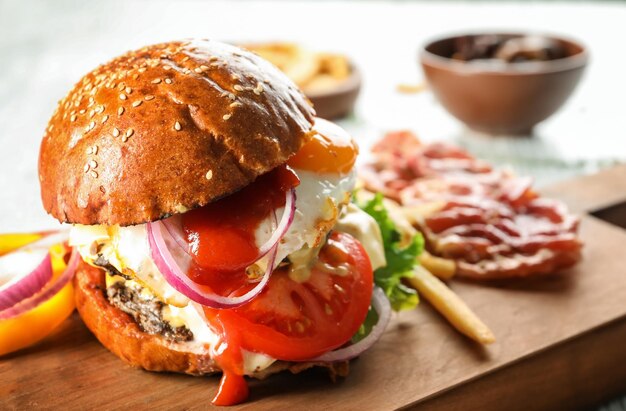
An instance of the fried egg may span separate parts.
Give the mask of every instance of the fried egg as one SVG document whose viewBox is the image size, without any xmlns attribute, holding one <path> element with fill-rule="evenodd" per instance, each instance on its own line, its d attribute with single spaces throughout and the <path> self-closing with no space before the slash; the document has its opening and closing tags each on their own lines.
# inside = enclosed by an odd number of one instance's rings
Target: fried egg
<svg viewBox="0 0 626 411">
<path fill-rule="evenodd" d="M 300 182 L 295 189 L 296 199 L 293 221 L 278 244 L 274 266 L 287 258 L 302 264 L 303 258 L 315 258 L 316 254 L 307 250 L 317 250 L 324 242 L 327 234 L 335 227 L 342 227 L 361 242 L 370 256 L 374 267 L 384 265 L 384 255 L 378 226 L 371 217 L 356 207 L 348 206 L 356 178 L 353 168 L 358 150 L 353 140 L 341 129 L 331 123 L 318 119 L 316 123 L 317 134 L 287 163 L 299 178 Z M 215 336 L 200 317 L 192 302 L 168 284 L 152 260 L 146 223 L 130 227 L 108 226 L 89 226 L 75 225 L 70 232 L 70 245 L 76 247 L 85 261 L 93 265 L 100 256 L 121 273 L 131 277 L 133 281 L 149 290 L 165 304 L 164 313 L 170 322 L 185 324 L 194 333 L 194 342 L 212 345 L 215 341 Z M 276 226 L 276 220 L 268 218 L 259 224 L 255 232 L 255 241 L 259 248 L 269 239 Z M 246 360 L 246 371 L 262 369 L 270 365 L 274 360 L 262 354 L 243 353 Z M 279 221 L 285 212 L 284 206 L 275 211 Z"/>
</svg>

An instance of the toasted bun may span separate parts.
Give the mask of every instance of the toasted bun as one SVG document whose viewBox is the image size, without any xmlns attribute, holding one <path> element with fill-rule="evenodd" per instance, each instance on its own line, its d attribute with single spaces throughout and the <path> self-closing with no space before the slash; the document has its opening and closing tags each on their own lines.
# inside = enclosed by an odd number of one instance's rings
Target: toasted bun
<svg viewBox="0 0 626 411">
<path fill-rule="evenodd" d="M 258 176 L 283 163 L 302 146 L 312 126 L 314 111 L 304 96 L 285 75 L 269 63 L 249 52 L 223 43 L 205 40 L 158 44 L 125 54 L 87 74 L 60 102 L 50 121 L 41 145 L 39 161 L 39 174 L 43 204 L 48 212 L 62 222 L 86 224 L 129 225 L 147 222 L 203 205 L 246 186 Z"/>
<path fill-rule="evenodd" d="M 209 374 L 221 371 L 207 352 L 191 352 L 189 343 L 177 343 L 171 342 L 159 335 L 148 334 L 142 331 L 131 316 L 110 304 L 105 295 L 106 288 L 104 271 L 86 264 L 81 260 L 76 271 L 74 282 L 76 307 L 84 323 L 105 347 L 130 365 L 152 371 L 165 371 L 199 375 Z M 278 372 L 288 370 L 294 374 L 315 366 L 327 368 L 332 379 L 338 376 L 346 376 L 349 371 L 348 361 L 334 363 L 312 362 L 293 363 L 277 361 L 268 368 L 254 373 L 253 377 L 261 379 Z"/>
<path fill-rule="evenodd" d="M 208 354 L 198 354 L 190 352 L 185 343 L 173 343 L 159 335 L 148 334 L 142 331 L 132 317 L 109 303 L 105 295 L 105 274 L 103 270 L 93 267 L 81 261 L 77 269 L 74 281 L 76 307 L 84 323 L 105 347 L 130 365 L 152 371 L 167 371 L 199 375 L 221 371 Z"/>
</svg>

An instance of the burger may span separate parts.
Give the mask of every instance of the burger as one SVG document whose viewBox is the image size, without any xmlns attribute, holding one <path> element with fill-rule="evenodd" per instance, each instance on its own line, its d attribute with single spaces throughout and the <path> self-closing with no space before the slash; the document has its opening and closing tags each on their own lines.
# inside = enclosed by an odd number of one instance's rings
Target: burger
<svg viewBox="0 0 626 411">
<path fill-rule="evenodd" d="M 39 173 L 43 206 L 55 219 L 72 225 L 68 242 L 81 257 L 74 279 L 76 308 L 85 324 L 105 347 L 131 365 L 152 371 L 166 371 L 200 375 L 223 373 L 214 404 L 227 405 L 244 401 L 248 392 L 245 376 L 261 378 L 284 369 L 295 373 L 314 366 L 327 367 L 332 376 L 346 376 L 349 361 L 371 345 L 388 319 L 389 303 L 374 285 L 373 270 L 386 264 L 379 226 L 374 219 L 349 201 L 355 184 L 354 166 L 358 150 L 352 138 L 338 126 L 316 117 L 308 100 L 283 73 L 253 53 L 217 41 L 193 40 L 152 45 L 118 57 L 85 75 L 60 102 L 49 123 L 40 148 Z M 373 312 L 374 326 L 362 331 Z"/>
</svg>

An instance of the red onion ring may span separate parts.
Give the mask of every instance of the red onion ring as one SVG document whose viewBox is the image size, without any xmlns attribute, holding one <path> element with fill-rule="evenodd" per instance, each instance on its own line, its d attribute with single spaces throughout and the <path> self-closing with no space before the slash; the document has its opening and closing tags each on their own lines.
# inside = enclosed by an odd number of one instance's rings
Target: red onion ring
<svg viewBox="0 0 626 411">
<path fill-rule="evenodd" d="M 148 237 L 152 257 L 157 267 L 169 284 L 178 291 L 199 304 L 213 308 L 231 308 L 243 305 L 259 294 L 266 286 L 273 270 L 279 242 L 270 249 L 268 265 L 261 281 L 256 284 L 254 288 L 241 296 L 235 297 L 226 297 L 204 291 L 185 274 L 186 268 L 193 262 L 190 256 L 175 244 L 176 240 L 165 230 L 167 234 L 163 235 L 162 222 L 147 223 Z M 183 269 L 179 262 L 183 262 Z"/>
<path fill-rule="evenodd" d="M 50 280 L 53 275 L 50 254 L 46 253 L 44 259 L 38 264 L 36 268 L 28 273 L 5 284 L 0 289 L 0 312 L 7 309 L 32 296 L 41 290 Z"/>
<path fill-rule="evenodd" d="M 41 238 L 31 243 L 25 245 L 1 257 L 3 259 L 12 258 L 18 253 L 23 253 L 29 251 L 38 252 L 45 255 L 43 260 L 32 270 L 28 274 L 16 277 L 0 287 L 0 312 L 9 308 L 34 295 L 43 289 L 46 284 L 51 280 L 53 273 L 51 267 L 51 260 L 48 250 L 53 244 L 65 242 L 68 236 L 68 231 L 50 231 L 41 233 Z M 28 257 L 37 257 L 33 255 Z"/>
<path fill-rule="evenodd" d="M 73 277 L 80 257 L 76 249 L 73 249 L 70 259 L 63 273 L 53 282 L 39 292 L 11 307 L 0 312 L 0 320 L 16 317 L 40 305 L 56 295 Z M 50 254 L 48 253 L 44 261 L 50 261 Z M 52 271 L 52 267 L 49 263 L 49 270 Z"/>
<path fill-rule="evenodd" d="M 286 233 L 293 222 L 296 206 L 296 192 L 293 187 L 285 192 L 285 201 L 284 210 L 280 220 L 277 226 L 273 231 L 271 236 L 263 245 L 259 247 L 259 253 L 256 258 L 255 262 L 267 255 L 271 249 L 275 246 Z M 189 244 L 182 231 L 181 216 L 180 214 L 168 218 L 161 221 L 170 235 L 184 252 L 189 254 Z M 236 268 L 245 268 L 245 266 L 241 266 Z"/>
<path fill-rule="evenodd" d="M 377 323 L 372 329 L 368 335 L 360 341 L 355 344 L 329 352 L 308 361 L 333 362 L 349 360 L 358 356 L 372 346 L 381 337 L 387 326 L 391 317 L 391 307 L 388 299 L 383 291 L 378 287 L 374 287 L 372 298 L 372 305 L 378 314 L 379 318 Z"/>
</svg>

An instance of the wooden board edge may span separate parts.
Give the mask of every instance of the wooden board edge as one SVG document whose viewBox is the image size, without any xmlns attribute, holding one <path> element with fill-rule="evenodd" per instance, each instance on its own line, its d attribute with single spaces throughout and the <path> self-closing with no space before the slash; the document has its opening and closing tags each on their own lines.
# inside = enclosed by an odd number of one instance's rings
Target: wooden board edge
<svg viewBox="0 0 626 411">
<path fill-rule="evenodd" d="M 464 411 L 468 409 L 493 410 L 552 410 L 556 409 L 585 410 L 598 405 L 626 391 L 626 352 L 623 348 L 623 343 L 626 339 L 626 317 L 624 317 L 541 351 L 529 357 L 521 358 L 515 362 L 412 404 L 407 405 L 402 409 L 416 409 L 428 411 Z"/>
</svg>

